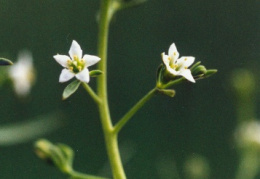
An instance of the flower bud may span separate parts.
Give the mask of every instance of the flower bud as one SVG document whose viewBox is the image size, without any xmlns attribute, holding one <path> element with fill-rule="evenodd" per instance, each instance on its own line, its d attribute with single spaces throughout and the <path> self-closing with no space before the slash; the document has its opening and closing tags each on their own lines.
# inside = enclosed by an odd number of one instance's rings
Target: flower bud
<svg viewBox="0 0 260 179">
<path fill-rule="evenodd" d="M 54 162 L 52 160 L 49 152 L 51 144 L 47 140 L 41 139 L 42 140 L 38 140 L 35 144 L 35 152 L 37 156 L 41 159 L 45 160 L 46 162 L 50 164 L 54 164 Z"/>
<path fill-rule="evenodd" d="M 199 79 L 203 79 L 209 77 L 217 72 L 217 70 L 215 69 L 209 69 L 208 71 L 204 65 L 200 65 L 201 63 L 202 62 L 198 62 L 192 66 L 191 70 L 193 77 L 197 80 Z"/>
<path fill-rule="evenodd" d="M 196 67 L 192 70 L 192 74 L 195 79 L 199 79 L 203 77 L 205 77 L 203 76 L 207 73 L 207 69 L 204 67 L 206 66 L 200 65 Z"/>
<path fill-rule="evenodd" d="M 74 155 L 73 150 L 69 147 L 63 144 L 59 144 L 55 145 L 48 141 L 44 139 L 39 139 L 35 144 L 35 152 L 38 157 L 44 160 L 48 163 L 50 163 L 54 165 L 58 168 L 63 172 L 66 173 L 70 173 L 72 170 L 72 164 Z"/>
<path fill-rule="evenodd" d="M 162 94 L 166 95 L 170 97 L 174 97 L 176 93 L 175 90 L 171 89 L 157 89 L 158 92 Z"/>
<path fill-rule="evenodd" d="M 103 74 L 104 73 L 100 70 L 93 70 L 89 72 L 89 75 L 92 77 L 96 77 Z"/>
<path fill-rule="evenodd" d="M 209 71 L 208 69 L 205 75 L 205 78 L 209 77 L 214 74 L 217 73 L 218 70 L 214 69 L 210 69 Z"/>
</svg>

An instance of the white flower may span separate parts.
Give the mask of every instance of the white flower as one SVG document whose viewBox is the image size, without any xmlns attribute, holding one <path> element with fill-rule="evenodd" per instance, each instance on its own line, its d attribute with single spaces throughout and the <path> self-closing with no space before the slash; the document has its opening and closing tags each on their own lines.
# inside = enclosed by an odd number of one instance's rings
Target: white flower
<svg viewBox="0 0 260 179">
<path fill-rule="evenodd" d="M 93 65 L 97 63 L 100 59 L 99 57 L 91 55 L 84 55 L 82 59 L 82 50 L 79 44 L 74 40 L 73 39 L 69 52 L 69 56 L 65 55 L 55 55 L 54 58 L 61 66 L 66 67 L 62 71 L 59 78 L 59 82 L 65 82 L 71 79 L 75 76 L 80 81 L 88 83 L 90 79 L 88 67 Z"/>
<path fill-rule="evenodd" d="M 195 58 L 191 56 L 187 57 L 183 57 L 179 58 L 179 53 L 174 43 L 172 43 L 168 51 L 168 55 L 166 55 L 163 51 L 162 55 L 162 59 L 165 65 L 168 72 L 175 76 L 182 76 L 188 80 L 194 83 L 195 83 L 195 81 L 191 73 L 190 69 L 187 68 L 194 62 Z"/>
<path fill-rule="evenodd" d="M 20 96 L 24 96 L 28 95 L 31 89 L 31 87 L 35 80 L 35 71 L 33 65 L 33 61 L 31 52 L 25 50 L 18 53 L 18 61 L 11 66 L 10 67 L 8 71 L 9 75 L 13 83 L 15 92 Z"/>
</svg>

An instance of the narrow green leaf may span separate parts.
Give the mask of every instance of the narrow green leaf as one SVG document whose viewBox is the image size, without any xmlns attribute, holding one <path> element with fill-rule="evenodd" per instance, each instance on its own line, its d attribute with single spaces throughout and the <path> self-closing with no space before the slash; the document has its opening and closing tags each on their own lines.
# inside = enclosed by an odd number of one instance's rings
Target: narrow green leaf
<svg viewBox="0 0 260 179">
<path fill-rule="evenodd" d="M 64 90 L 62 95 L 62 99 L 64 100 L 68 98 L 70 96 L 75 92 L 76 92 L 76 91 L 78 88 L 81 82 L 77 80 L 74 81 L 67 86 Z"/>
<path fill-rule="evenodd" d="M 14 64 L 9 60 L 4 58 L 0 58 L 0 66 L 5 66 Z"/>
</svg>

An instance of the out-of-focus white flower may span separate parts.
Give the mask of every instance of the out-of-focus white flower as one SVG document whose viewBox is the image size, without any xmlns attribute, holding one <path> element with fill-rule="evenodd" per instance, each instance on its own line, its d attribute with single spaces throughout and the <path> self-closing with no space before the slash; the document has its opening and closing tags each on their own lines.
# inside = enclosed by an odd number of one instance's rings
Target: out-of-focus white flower
<svg viewBox="0 0 260 179">
<path fill-rule="evenodd" d="M 245 147 L 250 146 L 248 147 L 257 146 L 260 150 L 260 122 L 258 121 L 252 121 L 243 123 L 242 124 L 237 130 L 235 134 L 235 137 L 237 142 L 240 147 Z"/>
<path fill-rule="evenodd" d="M 82 59 L 82 50 L 79 44 L 74 40 L 73 39 L 69 52 L 69 56 L 65 55 L 55 55 L 54 58 L 61 66 L 66 67 L 62 71 L 59 78 L 59 82 L 65 82 L 71 79 L 75 76 L 80 81 L 88 83 L 90 79 L 89 71 L 87 67 L 91 66 L 97 63 L 100 59 L 99 57 L 91 55 L 84 55 Z"/>
<path fill-rule="evenodd" d="M 13 83 L 15 92 L 19 96 L 25 96 L 29 94 L 32 86 L 35 80 L 35 70 L 33 66 L 33 60 L 31 52 L 27 51 L 28 50 L 24 50 L 20 52 L 19 51 L 17 62 L 10 66 L 9 71 L 8 69 L 9 76 L 11 79 Z"/>
<path fill-rule="evenodd" d="M 188 80 L 194 83 L 195 83 L 195 81 L 191 73 L 190 69 L 187 68 L 194 62 L 195 58 L 191 56 L 187 57 L 184 56 L 184 57 L 179 58 L 179 53 L 174 43 L 172 43 L 168 51 L 168 55 L 166 55 L 163 51 L 162 55 L 162 59 L 165 65 L 168 72 L 175 76 L 182 76 Z"/>
</svg>

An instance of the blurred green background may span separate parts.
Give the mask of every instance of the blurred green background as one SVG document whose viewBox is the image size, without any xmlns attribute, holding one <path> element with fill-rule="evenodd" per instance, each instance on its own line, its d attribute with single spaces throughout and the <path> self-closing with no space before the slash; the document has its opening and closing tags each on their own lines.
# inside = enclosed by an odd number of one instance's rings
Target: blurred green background
<svg viewBox="0 0 260 179">
<path fill-rule="evenodd" d="M 175 87 L 177 93 L 175 97 L 158 96 L 149 101 L 142 110 L 137 113 L 120 135 L 119 141 L 125 163 L 125 169 L 129 179 L 152 179 L 185 178 L 184 163 L 189 157 L 198 154 L 205 157 L 211 169 L 211 178 L 218 179 L 230 179 L 234 177 L 238 164 L 238 155 L 233 139 L 233 133 L 237 123 L 235 103 L 236 97 L 231 89 L 230 78 L 233 70 L 240 68 L 248 68 L 257 78 L 260 74 L 259 70 L 260 64 L 259 42 L 260 22 L 259 15 L 260 3 L 256 0 L 220 0 L 216 1 L 202 0 L 148 0 L 148 2 L 138 7 L 119 12 L 112 21 L 110 31 L 108 54 L 108 84 L 109 100 L 112 116 L 115 122 L 150 89 L 154 87 L 156 70 L 161 61 L 161 52 L 167 52 L 170 44 L 175 42 L 181 56 L 195 56 L 197 61 L 201 61 L 208 68 L 218 68 L 218 73 L 209 79 L 201 80 L 195 84 L 187 83 Z M 56 53 L 67 54 L 72 40 L 76 40 L 82 47 L 83 53 L 92 54 L 97 54 L 97 15 L 99 7 L 99 1 L 89 0 L 72 1 L 68 0 L 59 1 L 47 0 L 43 1 L 27 0 L 0 0 L 0 56 L 15 60 L 19 51 L 26 48 L 32 52 L 37 73 L 37 80 L 29 97 L 21 100 L 16 97 L 11 87 L 7 86 L 1 89 L 0 101 L 1 125 L 27 120 L 42 115 L 57 111 L 61 112 L 65 116 L 62 127 L 51 133 L 41 136 L 53 142 L 59 142 L 69 144 L 75 151 L 75 169 L 79 171 L 106 176 L 111 176 L 107 167 L 107 157 L 97 110 L 95 104 L 82 88 L 66 101 L 61 101 L 61 95 L 66 84 L 57 83 L 62 67 L 52 58 Z M 56 168 L 47 165 L 36 157 L 33 152 L 33 140 L 24 143 L 10 146 L 0 146 L 0 178 L 17 178 L 21 179 L 36 178 L 65 178 Z M 259 106 L 259 92 L 254 99 L 254 105 Z M 95 87 L 95 79 L 91 79 L 90 85 Z M 255 117 L 260 115 L 258 110 Z"/>
</svg>

